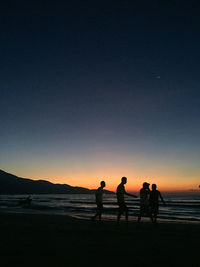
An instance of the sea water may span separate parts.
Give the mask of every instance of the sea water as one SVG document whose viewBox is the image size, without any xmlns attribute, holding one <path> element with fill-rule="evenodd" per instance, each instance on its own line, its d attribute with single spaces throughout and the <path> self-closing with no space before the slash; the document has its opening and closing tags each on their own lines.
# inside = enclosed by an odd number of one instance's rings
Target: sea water
<svg viewBox="0 0 200 267">
<path fill-rule="evenodd" d="M 95 213 L 96 207 L 94 194 L 35 194 L 31 195 L 32 201 L 31 205 L 23 205 L 19 203 L 29 195 L 0 195 L 0 212 L 30 213 L 45 214 L 55 214 L 75 216 L 90 218 Z M 159 214 L 159 218 L 166 219 L 175 220 L 200 221 L 200 192 L 185 193 L 170 193 L 163 194 L 166 204 L 165 206 L 160 202 Z M 114 194 L 104 194 L 104 207 L 103 216 L 107 219 L 116 219 L 118 209 L 116 195 Z M 134 221 L 137 217 L 139 212 L 139 198 L 126 197 L 126 202 L 129 209 L 130 219 Z"/>
</svg>

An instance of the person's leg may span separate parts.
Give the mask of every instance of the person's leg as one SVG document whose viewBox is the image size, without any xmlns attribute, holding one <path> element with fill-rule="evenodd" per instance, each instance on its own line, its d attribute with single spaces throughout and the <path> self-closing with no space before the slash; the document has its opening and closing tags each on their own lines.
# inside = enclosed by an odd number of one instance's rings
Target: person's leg
<svg viewBox="0 0 200 267">
<path fill-rule="evenodd" d="M 152 224 L 154 221 L 154 207 L 151 205 L 149 208 L 149 216 L 151 220 Z"/>
<path fill-rule="evenodd" d="M 118 203 L 119 207 L 118 212 L 117 221 L 119 224 L 121 216 L 123 212 L 123 207 L 121 203 Z"/>
<path fill-rule="evenodd" d="M 152 214 L 150 214 L 150 219 L 153 224 L 154 222 L 154 218 Z"/>
<path fill-rule="evenodd" d="M 94 220 L 99 216 L 100 211 L 99 207 L 100 209 L 99 204 L 97 204 L 96 213 L 91 219 Z"/>
<path fill-rule="evenodd" d="M 144 207 L 140 206 L 140 209 L 138 217 L 138 224 L 141 220 L 141 218 L 143 214 L 143 208 Z"/>
<path fill-rule="evenodd" d="M 141 216 L 142 218 L 141 213 L 141 212 L 140 210 L 138 217 L 138 222 L 142 221 L 141 220 Z"/>
<path fill-rule="evenodd" d="M 93 215 L 91 219 L 94 220 L 95 220 L 98 215 L 97 211 L 96 214 L 94 216 Z"/>
<path fill-rule="evenodd" d="M 154 223 L 157 223 L 157 221 L 158 209 L 158 205 L 155 206 L 154 215 Z"/>
<path fill-rule="evenodd" d="M 129 217 L 128 210 L 128 209 L 125 205 L 124 210 L 125 208 L 125 214 L 126 220 L 128 223 L 128 215 Z"/>
<path fill-rule="evenodd" d="M 119 207 L 117 219 L 118 224 L 119 223 L 122 212 L 121 213 L 121 208 Z"/>
<path fill-rule="evenodd" d="M 95 220 L 98 215 L 99 215 L 99 211 L 97 210 L 95 215 L 90 219 Z"/>
<path fill-rule="evenodd" d="M 154 208 L 151 204 L 151 206 L 147 207 L 147 215 L 149 215 L 149 217 L 152 223 L 154 222 Z"/>
<path fill-rule="evenodd" d="M 99 205 L 98 209 L 99 221 L 101 221 L 102 212 L 103 208 L 103 205 Z"/>
</svg>

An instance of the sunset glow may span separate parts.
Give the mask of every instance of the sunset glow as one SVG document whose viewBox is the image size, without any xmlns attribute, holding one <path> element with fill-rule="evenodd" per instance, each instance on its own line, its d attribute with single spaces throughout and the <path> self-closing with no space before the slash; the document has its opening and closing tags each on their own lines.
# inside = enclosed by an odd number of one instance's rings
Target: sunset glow
<svg viewBox="0 0 200 267">
<path fill-rule="evenodd" d="M 47 155 L 43 160 L 40 158 L 31 160 L 31 164 L 28 164 L 29 159 L 24 159 L 23 163 L 19 162 L 13 161 L 12 168 L 6 168 L 6 170 L 21 177 L 35 179 L 43 179 L 55 183 L 68 184 L 74 186 L 79 186 L 91 189 L 97 188 L 101 180 L 105 180 L 107 185 L 105 189 L 115 191 L 117 186 L 120 182 L 122 176 L 126 176 L 128 178 L 128 182 L 126 186 L 127 191 L 139 191 L 143 182 L 156 183 L 161 191 L 180 191 L 193 189 L 197 189 L 199 178 L 199 170 L 197 165 L 192 164 L 192 172 L 191 169 L 191 165 L 182 163 L 168 158 L 155 158 L 149 157 L 144 158 L 137 156 L 135 157 L 130 155 L 125 156 L 108 153 L 102 154 L 94 156 L 86 155 L 82 159 L 67 159 L 67 155 L 61 159 L 54 159 Z"/>
</svg>

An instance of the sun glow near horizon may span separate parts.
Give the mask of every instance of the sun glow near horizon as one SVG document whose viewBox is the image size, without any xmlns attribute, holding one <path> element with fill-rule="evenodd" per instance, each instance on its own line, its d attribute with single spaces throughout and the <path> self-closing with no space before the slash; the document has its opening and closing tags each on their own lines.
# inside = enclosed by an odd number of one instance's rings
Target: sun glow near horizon
<svg viewBox="0 0 200 267">
<path fill-rule="evenodd" d="M 58 184 L 68 184 L 72 186 L 76 186 L 83 187 L 90 189 L 95 189 L 99 186 L 101 181 L 104 180 L 106 183 L 106 189 L 115 192 L 118 185 L 121 181 L 121 176 L 126 176 L 127 178 L 126 190 L 130 192 L 137 192 L 141 189 L 143 182 L 148 182 L 151 184 L 156 183 L 159 190 L 163 192 L 182 191 L 193 190 L 197 189 L 199 182 L 198 178 L 194 177 L 190 179 L 184 179 L 184 177 L 176 176 L 178 177 L 173 176 L 173 178 L 169 173 L 161 176 L 158 172 L 157 175 L 151 173 L 150 172 L 148 176 L 146 172 L 142 173 L 138 171 L 132 172 L 128 171 L 123 173 L 122 171 L 108 172 L 92 172 L 87 174 L 83 172 L 73 174 L 71 173 L 67 173 L 65 174 L 61 172 L 49 173 L 46 171 L 28 172 L 18 171 L 13 169 L 12 171 L 6 170 L 9 172 L 20 177 L 25 178 L 29 178 L 35 180 L 46 180 L 53 183 Z"/>
<path fill-rule="evenodd" d="M 94 189 L 99 186 L 100 181 L 105 180 L 107 190 L 116 191 L 116 187 L 120 183 L 122 175 L 128 178 L 126 189 L 128 191 L 139 191 L 144 181 L 157 184 L 159 190 L 164 191 L 183 191 L 192 189 L 196 189 L 199 184 L 199 180 L 200 168 L 195 156 L 190 158 L 185 154 L 181 155 L 173 154 L 175 152 L 165 150 L 166 155 L 161 151 L 154 149 L 153 153 L 148 151 L 135 151 L 134 155 L 129 147 L 117 147 L 110 146 L 106 148 L 99 146 L 88 151 L 83 149 L 72 153 L 67 153 L 63 150 L 56 151 L 57 153 L 50 152 L 39 155 L 25 151 L 21 155 L 20 159 L 15 154 L 7 160 L 5 156 L 3 160 L 2 169 L 17 176 L 36 180 L 43 179 L 53 183 L 66 184 Z"/>
</svg>

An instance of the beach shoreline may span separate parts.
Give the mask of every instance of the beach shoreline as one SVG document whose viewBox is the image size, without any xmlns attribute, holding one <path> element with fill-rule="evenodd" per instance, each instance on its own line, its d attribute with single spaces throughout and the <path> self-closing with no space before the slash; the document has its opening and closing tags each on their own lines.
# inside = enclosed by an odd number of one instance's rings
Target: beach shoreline
<svg viewBox="0 0 200 267">
<path fill-rule="evenodd" d="M 123 219 L 118 226 L 115 221 L 106 220 L 101 223 L 97 221 L 93 222 L 88 219 L 80 218 L 76 218 L 71 216 L 13 213 L 0 213 L 1 223 L 1 237 L 2 267 L 13 266 L 54 266 L 58 267 L 63 266 L 109 266 L 115 266 L 119 264 L 134 266 L 162 266 L 166 267 L 175 266 L 197 266 L 199 260 L 199 256 L 200 223 L 166 222 L 160 221 L 158 227 L 154 227 L 151 223 L 145 220 L 138 226 L 136 221 L 131 221 L 127 224 Z"/>
<path fill-rule="evenodd" d="M 27 215 L 32 215 L 57 216 L 65 216 L 71 218 L 73 218 L 79 220 L 83 220 L 90 221 L 93 214 L 90 215 L 88 214 L 70 213 L 72 214 L 65 213 L 61 213 L 49 212 L 49 210 L 46 214 L 44 211 L 38 212 L 40 211 L 34 211 L 26 209 L 26 211 L 21 211 L 7 210 L 3 209 L 5 210 L 0 210 L 0 214 L 8 214 L 12 215 L 16 214 Z M 158 224 L 166 223 L 179 224 L 191 224 L 200 225 L 200 220 L 198 219 L 193 219 L 175 218 L 173 216 L 170 218 L 166 218 L 160 217 L 158 214 Z M 102 217 L 102 221 L 107 222 L 116 222 L 117 216 L 117 212 L 116 215 L 111 215 L 103 214 Z M 129 215 L 129 222 L 133 222 L 131 223 L 137 222 L 138 215 Z M 145 222 L 146 223 L 151 222 L 150 218 L 147 216 L 143 216 L 145 217 L 142 217 L 141 223 Z M 121 222 L 125 221 L 125 216 L 123 216 L 122 215 Z"/>
</svg>

